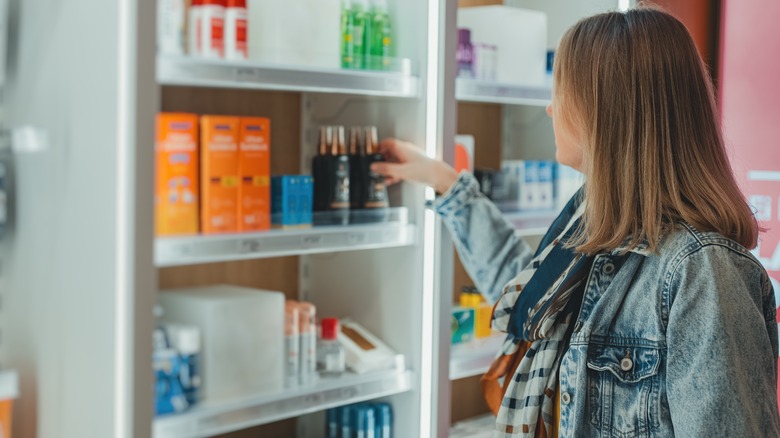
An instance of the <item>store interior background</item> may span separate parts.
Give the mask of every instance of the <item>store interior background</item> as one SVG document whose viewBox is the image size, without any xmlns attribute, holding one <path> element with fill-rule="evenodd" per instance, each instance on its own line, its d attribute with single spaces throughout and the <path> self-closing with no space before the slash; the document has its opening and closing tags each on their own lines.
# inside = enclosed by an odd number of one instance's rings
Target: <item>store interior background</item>
<svg viewBox="0 0 780 438">
<path fill-rule="evenodd" d="M 263 116 L 273 120 L 271 167 L 275 173 L 297 174 L 310 163 L 311 145 L 299 146 L 304 133 L 320 122 L 378 124 L 384 131 L 423 144 L 427 138 L 451 139 L 454 134 L 473 135 L 475 143 L 474 167 L 499 169 L 503 159 L 551 160 L 554 156 L 552 129 L 542 107 L 486 102 L 467 102 L 440 96 L 444 103 L 369 96 L 359 97 L 291 90 L 235 89 L 161 85 L 155 81 L 154 3 L 125 0 L 9 0 L 7 71 L 0 99 L 0 128 L 34 127 L 46 132 L 46 149 L 17 150 L 0 152 L 0 161 L 8 166 L 9 222 L 0 239 L 0 370 L 13 370 L 19 375 L 19 393 L 13 404 L 13 437 L 148 437 L 153 436 L 152 392 L 149 362 L 157 290 L 225 283 L 284 292 L 288 298 L 310 297 L 332 314 L 353 316 L 366 309 L 361 321 L 406 354 L 412 369 L 409 391 L 378 397 L 395 403 L 403 431 L 431 430 L 431 436 L 448 437 L 450 425 L 488 413 L 479 388 L 479 374 L 450 380 L 449 313 L 463 286 L 473 284 L 452 250 L 450 238 L 425 215 L 423 190 L 406 186 L 391 192 L 393 202 L 407 206 L 417 235 L 415 245 L 338 254 L 294 255 L 247 260 L 161 267 L 154 264 L 153 185 L 149 164 L 154 162 L 154 117 L 159 111 Z M 652 0 L 681 19 L 690 30 L 716 84 L 726 138 L 736 175 L 766 230 L 755 253 L 772 276 L 776 294 L 780 294 L 780 145 L 777 126 L 780 119 L 780 28 L 776 25 L 780 4 L 758 0 Z M 314 436 L 323 414 L 308 413 L 213 435 L 225 438 L 272 437 Z M 421 42 L 414 57 L 439 61 L 440 89 L 454 95 L 453 57 L 432 56 Z M 562 15 L 580 16 L 606 9 L 606 1 L 559 0 Z M 460 8 L 510 3 L 528 8 L 555 8 L 543 0 L 460 0 Z M 431 20 L 414 16 L 415 2 L 398 0 L 419 29 L 422 42 Z M 433 1 L 443 23 L 453 23 L 455 1 Z M 429 66 L 418 71 L 421 89 L 436 82 Z M 569 20 L 550 20 L 550 34 L 562 33 Z M 452 162 L 452 148 L 434 147 L 432 151 Z M 442 29 L 442 44 L 452 49 L 455 39 Z M 423 258 L 435 254 L 434 265 L 425 265 Z M 410 35 L 401 45 L 416 46 Z M 532 145 L 507 150 L 506 144 Z"/>
</svg>

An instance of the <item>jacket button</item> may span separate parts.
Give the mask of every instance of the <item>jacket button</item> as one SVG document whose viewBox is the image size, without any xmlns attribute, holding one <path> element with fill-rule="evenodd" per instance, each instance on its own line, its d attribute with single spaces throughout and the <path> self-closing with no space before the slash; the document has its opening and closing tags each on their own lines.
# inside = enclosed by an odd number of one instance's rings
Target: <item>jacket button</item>
<svg viewBox="0 0 780 438">
<path fill-rule="evenodd" d="M 629 358 L 623 358 L 620 363 L 620 366 L 623 371 L 628 371 L 632 369 L 633 367 L 633 361 Z"/>
<path fill-rule="evenodd" d="M 615 271 L 615 267 L 614 264 L 610 263 L 606 263 L 603 267 L 603 269 L 604 273 L 608 274 L 608 275 L 613 273 Z"/>
<path fill-rule="evenodd" d="M 566 405 L 568 405 L 571 401 L 571 397 L 569 393 L 567 392 L 563 392 L 561 395 L 561 402 Z"/>
</svg>

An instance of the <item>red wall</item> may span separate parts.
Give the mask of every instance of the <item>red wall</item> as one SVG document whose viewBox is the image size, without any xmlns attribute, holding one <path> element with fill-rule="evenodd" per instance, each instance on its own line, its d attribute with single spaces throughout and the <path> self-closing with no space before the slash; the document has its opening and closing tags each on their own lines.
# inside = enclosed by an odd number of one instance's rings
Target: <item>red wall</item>
<svg viewBox="0 0 780 438">
<path fill-rule="evenodd" d="M 769 0 L 724 0 L 722 11 L 720 83 L 720 102 L 727 145 L 730 149 L 734 170 L 746 194 L 758 211 L 757 215 L 762 226 L 769 229 L 762 236 L 760 246 L 755 252 L 767 269 L 773 279 L 776 296 L 780 304 L 780 25 L 777 20 L 780 15 L 780 2 Z"/>
</svg>

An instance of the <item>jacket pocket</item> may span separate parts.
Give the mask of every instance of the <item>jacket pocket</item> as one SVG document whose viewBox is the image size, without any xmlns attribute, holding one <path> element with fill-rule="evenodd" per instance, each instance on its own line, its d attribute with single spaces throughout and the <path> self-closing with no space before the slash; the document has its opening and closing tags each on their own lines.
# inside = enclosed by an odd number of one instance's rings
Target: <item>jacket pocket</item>
<svg viewBox="0 0 780 438">
<path fill-rule="evenodd" d="M 655 348 L 614 345 L 591 344 L 588 353 L 588 398 L 591 421 L 592 425 L 601 431 L 603 436 L 622 438 L 642 436 L 649 436 L 650 431 L 659 427 L 659 400 L 660 384 L 658 375 L 661 359 L 659 350 Z"/>
</svg>

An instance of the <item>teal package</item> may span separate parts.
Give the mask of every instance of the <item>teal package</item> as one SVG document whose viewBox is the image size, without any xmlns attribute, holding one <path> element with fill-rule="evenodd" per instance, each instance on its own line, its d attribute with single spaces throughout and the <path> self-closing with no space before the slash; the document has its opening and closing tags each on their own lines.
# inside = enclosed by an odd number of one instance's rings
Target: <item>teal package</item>
<svg viewBox="0 0 780 438">
<path fill-rule="evenodd" d="M 452 331 L 452 343 L 457 344 L 471 341 L 474 337 L 475 323 L 475 308 L 455 307 L 452 311 L 451 327 Z"/>
</svg>

